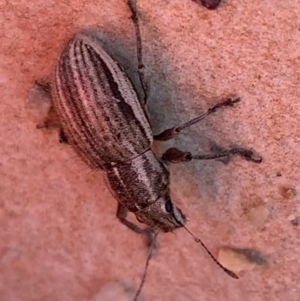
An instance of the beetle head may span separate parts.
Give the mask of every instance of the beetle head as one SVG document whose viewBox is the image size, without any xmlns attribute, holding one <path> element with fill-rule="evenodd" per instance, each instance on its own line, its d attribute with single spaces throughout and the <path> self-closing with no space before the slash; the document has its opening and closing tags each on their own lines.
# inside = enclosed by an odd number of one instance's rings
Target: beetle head
<svg viewBox="0 0 300 301">
<path fill-rule="evenodd" d="M 176 229 L 182 227 L 186 221 L 186 217 L 178 207 L 174 206 L 168 192 L 162 196 L 155 202 L 141 211 L 135 212 L 136 217 L 139 222 L 144 223 L 153 228 L 157 228 L 165 232 L 171 232 Z"/>
</svg>

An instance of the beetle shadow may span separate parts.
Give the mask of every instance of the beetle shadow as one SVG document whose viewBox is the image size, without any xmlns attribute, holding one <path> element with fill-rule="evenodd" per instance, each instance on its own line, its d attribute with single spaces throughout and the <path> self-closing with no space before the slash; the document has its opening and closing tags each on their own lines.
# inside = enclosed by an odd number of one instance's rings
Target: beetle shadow
<svg viewBox="0 0 300 301">
<path fill-rule="evenodd" d="M 222 95 L 211 98 L 207 97 L 210 94 L 203 88 L 197 98 L 202 102 L 196 102 L 192 94 L 183 87 L 180 86 L 180 79 L 177 73 L 169 73 L 167 78 L 163 70 L 170 69 L 171 61 L 167 58 L 173 54 L 169 53 L 164 54 L 163 62 L 153 53 L 146 52 L 144 46 L 143 51 L 145 69 L 146 81 L 149 88 L 149 96 L 147 106 L 151 124 L 154 134 L 158 134 L 168 128 L 180 125 L 198 116 L 221 100 L 235 95 Z M 225 165 L 218 160 L 198 161 L 197 160 L 187 163 L 171 164 L 172 183 L 171 184 L 175 189 L 174 193 L 177 194 L 176 189 L 181 196 L 197 195 L 197 199 L 206 200 L 211 200 L 220 195 L 218 183 L 216 181 L 217 175 Z M 176 147 L 185 151 L 189 151 L 193 154 L 206 153 L 211 153 L 210 149 L 214 144 L 224 147 L 237 142 L 234 138 L 234 131 L 227 133 L 222 133 L 222 121 L 219 120 L 216 124 L 212 124 L 212 120 L 217 120 L 218 116 L 215 118 L 208 117 L 197 124 L 185 130 L 177 137 L 169 141 L 163 142 L 155 143 L 153 148 L 156 153 L 160 155 L 169 147 Z M 94 28 L 86 28 L 81 31 L 87 33 L 99 39 L 104 47 L 112 57 L 122 65 L 130 79 L 133 83 L 141 99 L 143 95 L 137 69 L 136 42 L 134 32 L 131 39 L 117 35 L 115 31 L 111 33 L 108 28 L 104 31 L 102 26 L 102 31 L 95 34 Z M 198 82 L 200 86 L 205 87 L 205 80 L 199 73 Z M 220 111 L 213 115 L 221 115 Z M 156 47 L 155 51 L 161 52 Z M 217 128 L 221 125 L 220 132 Z M 232 108 L 228 108 L 224 114 Z"/>
<path fill-rule="evenodd" d="M 174 55 L 163 42 L 164 40 L 160 32 L 151 28 L 152 24 L 146 23 L 144 31 L 151 32 L 147 38 L 154 41 L 163 41 L 156 44 L 155 52 L 144 53 L 144 57 L 152 56 L 151 64 L 146 65 L 145 75 L 150 89 L 148 110 L 153 129 L 155 135 L 169 128 L 180 125 L 200 115 L 221 101 L 229 97 L 241 96 L 232 93 L 215 95 L 207 84 L 207 72 L 201 72 L 202 68 L 198 68 L 197 79 L 194 83 L 182 79 L 186 74 L 179 71 L 182 66 L 174 66 Z M 172 177 L 171 186 L 173 192 L 184 198 L 196 199 L 195 204 L 209 202 L 213 200 L 222 199 L 224 189 L 220 184 L 219 178 L 225 178 L 228 186 L 232 186 L 231 173 L 237 167 L 234 163 L 245 159 L 233 157 L 229 162 L 219 162 L 222 160 L 196 160 L 188 163 L 172 164 L 170 168 Z M 176 147 L 184 151 L 188 151 L 194 154 L 212 153 L 211 148 L 215 146 L 226 148 L 237 146 L 251 148 L 251 146 L 237 140 L 233 122 L 227 118 L 235 108 L 228 107 L 220 110 L 196 124 L 186 129 L 175 139 L 159 144 L 157 148 L 160 154 L 169 147 Z M 245 165 L 254 166 L 253 162 L 246 162 Z M 230 129 L 229 121 L 233 125 Z M 238 107 L 244 104 L 242 103 L 236 106 Z M 151 57 L 146 59 L 150 61 Z M 194 87 L 197 92 L 193 91 Z"/>
</svg>

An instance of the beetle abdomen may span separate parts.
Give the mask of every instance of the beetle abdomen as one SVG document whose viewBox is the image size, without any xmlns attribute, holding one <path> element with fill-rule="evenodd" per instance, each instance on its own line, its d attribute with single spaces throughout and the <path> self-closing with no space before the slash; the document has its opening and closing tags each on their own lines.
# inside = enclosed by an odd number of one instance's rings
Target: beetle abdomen
<svg viewBox="0 0 300 301">
<path fill-rule="evenodd" d="M 150 125 L 131 82 L 120 66 L 102 47 L 99 40 L 86 34 L 79 34 L 67 43 L 56 66 L 53 84 L 53 104 L 62 124 L 62 128 L 69 142 L 86 163 L 94 168 L 106 169 L 111 163 L 128 161 L 149 149 L 153 139 Z"/>
</svg>

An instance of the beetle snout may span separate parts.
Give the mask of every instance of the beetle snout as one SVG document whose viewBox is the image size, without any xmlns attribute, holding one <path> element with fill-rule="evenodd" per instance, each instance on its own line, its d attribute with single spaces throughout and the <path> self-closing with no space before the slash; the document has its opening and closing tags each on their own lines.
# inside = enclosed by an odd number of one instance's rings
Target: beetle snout
<svg viewBox="0 0 300 301">
<path fill-rule="evenodd" d="M 144 223 L 151 227 L 159 228 L 164 232 L 171 232 L 178 228 L 182 227 L 186 222 L 186 217 L 178 207 L 174 206 L 170 198 L 165 196 L 166 197 L 162 197 L 145 209 L 135 213 L 136 217 L 139 222 Z"/>
</svg>

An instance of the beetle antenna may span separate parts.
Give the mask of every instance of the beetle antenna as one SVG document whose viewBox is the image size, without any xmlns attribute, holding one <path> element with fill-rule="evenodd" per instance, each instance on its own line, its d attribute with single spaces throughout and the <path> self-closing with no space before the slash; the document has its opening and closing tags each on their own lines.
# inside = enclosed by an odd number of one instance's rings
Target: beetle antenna
<svg viewBox="0 0 300 301">
<path fill-rule="evenodd" d="M 133 301 L 137 301 L 143 287 L 145 283 L 146 278 L 149 265 L 151 259 L 156 245 L 156 238 L 158 234 L 158 232 L 154 232 L 152 237 L 151 238 L 150 244 L 148 252 L 148 254 L 145 266 L 140 284 L 138 289 L 133 300 Z"/>
<path fill-rule="evenodd" d="M 217 265 L 230 276 L 236 279 L 239 279 L 237 275 L 235 273 L 228 269 L 223 266 L 214 256 L 211 252 L 201 240 L 197 237 L 184 225 L 182 225 L 185 230 L 191 235 L 196 243 L 201 244 L 201 245 L 206 251 Z"/>
</svg>

